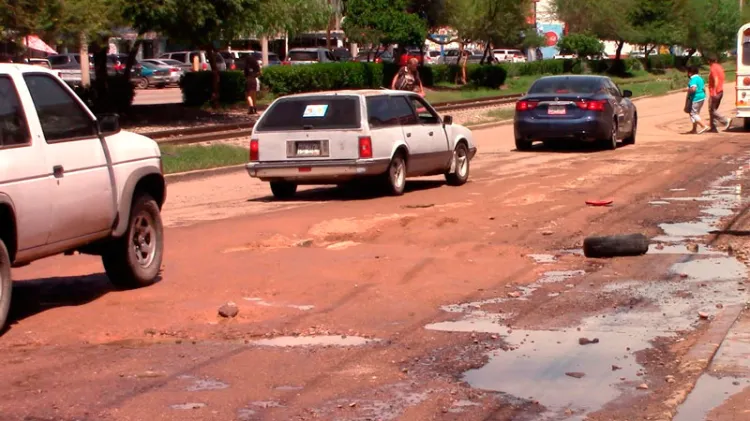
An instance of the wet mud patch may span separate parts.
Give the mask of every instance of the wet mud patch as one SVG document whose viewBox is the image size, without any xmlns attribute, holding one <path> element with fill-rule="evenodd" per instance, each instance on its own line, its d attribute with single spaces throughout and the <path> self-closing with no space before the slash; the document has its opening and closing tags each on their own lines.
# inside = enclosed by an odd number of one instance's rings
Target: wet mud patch
<svg viewBox="0 0 750 421">
<path fill-rule="evenodd" d="M 285 348 L 288 347 L 348 347 L 368 345 L 380 341 L 377 339 L 371 339 L 362 337 L 341 335 L 340 336 L 330 335 L 324 336 L 280 336 L 272 338 L 262 339 L 251 341 L 250 344 L 258 346 L 279 347 Z"/>
</svg>

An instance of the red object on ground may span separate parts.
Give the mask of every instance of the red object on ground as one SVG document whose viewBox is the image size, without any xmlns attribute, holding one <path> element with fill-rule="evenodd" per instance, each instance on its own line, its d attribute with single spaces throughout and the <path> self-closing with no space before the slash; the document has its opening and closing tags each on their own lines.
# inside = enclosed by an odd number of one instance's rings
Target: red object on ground
<svg viewBox="0 0 750 421">
<path fill-rule="evenodd" d="M 588 200 L 587 199 L 586 204 L 592 206 L 607 206 L 612 204 L 614 200 L 610 199 L 606 199 L 604 200 Z"/>
</svg>

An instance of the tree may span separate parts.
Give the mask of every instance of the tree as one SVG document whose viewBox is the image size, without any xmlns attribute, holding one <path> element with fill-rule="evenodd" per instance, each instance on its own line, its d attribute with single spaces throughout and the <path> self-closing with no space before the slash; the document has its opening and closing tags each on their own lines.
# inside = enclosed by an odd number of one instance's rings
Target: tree
<svg viewBox="0 0 750 421">
<path fill-rule="evenodd" d="M 531 8 L 529 0 L 446 0 L 445 8 L 448 24 L 458 31 L 460 38 L 464 41 L 479 41 L 497 46 L 514 47 L 523 45 L 529 25 L 525 22 Z"/>
<path fill-rule="evenodd" d="M 635 6 L 635 0 L 555 0 L 554 9 L 558 17 L 567 24 L 570 32 L 579 33 L 587 32 L 603 40 L 614 41 L 617 45 L 615 60 L 620 60 L 623 47 L 626 41 L 633 37 L 633 27 L 629 18 L 630 12 Z"/>
<path fill-rule="evenodd" d="M 571 34 L 564 36 L 560 41 L 558 45 L 562 54 L 576 54 L 580 60 L 588 57 L 595 57 L 601 55 L 604 50 L 604 46 L 598 37 L 584 33 L 571 33 Z"/>
<path fill-rule="evenodd" d="M 343 28 L 348 38 L 355 42 L 366 44 L 385 45 L 398 44 L 402 47 L 413 45 L 422 45 L 427 35 L 427 29 L 426 22 L 419 15 L 412 13 L 407 13 L 408 4 L 407 0 L 348 0 L 347 5 L 347 13 Z"/>
<path fill-rule="evenodd" d="M 682 20 L 681 45 L 689 50 L 689 57 L 698 51 L 708 54 L 718 55 L 730 49 L 735 45 L 737 31 L 742 23 L 739 10 L 739 3 L 735 0 L 683 0 Z"/>
<path fill-rule="evenodd" d="M 223 40 L 231 40 L 241 35 L 267 35 L 287 32 L 292 33 L 305 27 L 318 25 L 322 29 L 329 15 L 329 10 L 324 0 L 164 0 L 156 3 L 151 0 L 128 0 L 123 10 L 124 16 L 133 22 L 133 27 L 140 33 L 155 31 L 177 40 L 185 42 L 205 50 L 213 73 L 212 103 L 218 106 L 219 98 L 220 75 L 216 62 L 216 42 Z"/>
<path fill-rule="evenodd" d="M 648 63 L 648 55 L 659 45 L 670 45 L 679 42 L 679 35 L 681 30 L 680 19 L 681 12 L 678 0 L 633 0 L 633 6 L 627 12 L 628 20 L 633 29 L 626 40 L 633 44 L 644 45 L 646 63 Z"/>
<path fill-rule="evenodd" d="M 32 34 L 42 36 L 44 39 L 47 33 L 55 30 L 60 12 L 61 6 L 60 0 L 4 0 L 0 6 L 0 30 L 4 36 L 8 36 L 20 42 L 27 36 Z"/>
</svg>

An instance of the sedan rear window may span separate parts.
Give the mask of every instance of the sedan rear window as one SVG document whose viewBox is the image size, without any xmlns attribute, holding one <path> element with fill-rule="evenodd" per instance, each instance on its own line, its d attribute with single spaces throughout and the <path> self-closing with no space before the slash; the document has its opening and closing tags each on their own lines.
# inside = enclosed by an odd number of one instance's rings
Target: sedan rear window
<svg viewBox="0 0 750 421">
<path fill-rule="evenodd" d="M 550 77 L 537 80 L 531 87 L 528 92 L 530 94 L 593 94 L 600 90 L 602 86 L 602 80 L 598 78 L 568 77 Z"/>
<path fill-rule="evenodd" d="M 351 96 L 343 97 L 322 96 L 324 97 L 309 97 L 282 99 L 273 104 L 264 114 L 255 131 L 285 131 L 308 130 L 339 129 L 358 129 L 361 125 L 359 98 Z"/>
<path fill-rule="evenodd" d="M 317 51 L 289 51 L 289 60 L 294 61 L 318 61 L 318 55 Z"/>
</svg>

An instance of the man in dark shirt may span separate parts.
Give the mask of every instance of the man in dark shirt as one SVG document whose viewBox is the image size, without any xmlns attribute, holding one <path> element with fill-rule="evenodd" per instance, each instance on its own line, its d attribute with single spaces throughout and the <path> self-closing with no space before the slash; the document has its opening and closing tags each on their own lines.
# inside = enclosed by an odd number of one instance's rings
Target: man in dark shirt
<svg viewBox="0 0 750 421">
<path fill-rule="evenodd" d="M 245 58 L 245 63 L 244 74 L 246 78 L 246 95 L 249 108 L 248 113 L 251 114 L 257 114 L 256 99 L 257 101 L 257 93 L 259 89 L 259 83 L 258 79 L 262 72 L 261 67 L 259 63 L 252 54 L 248 54 Z"/>
</svg>

